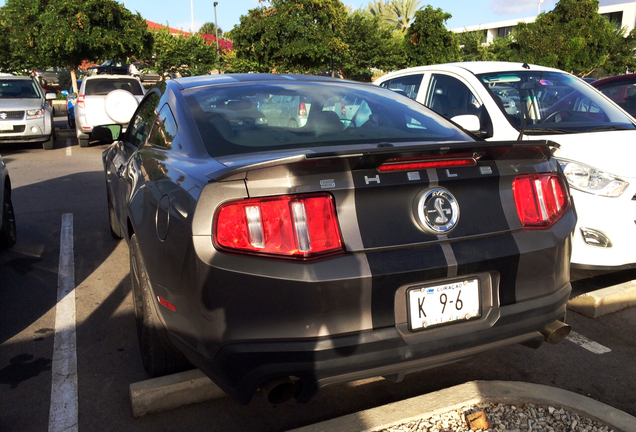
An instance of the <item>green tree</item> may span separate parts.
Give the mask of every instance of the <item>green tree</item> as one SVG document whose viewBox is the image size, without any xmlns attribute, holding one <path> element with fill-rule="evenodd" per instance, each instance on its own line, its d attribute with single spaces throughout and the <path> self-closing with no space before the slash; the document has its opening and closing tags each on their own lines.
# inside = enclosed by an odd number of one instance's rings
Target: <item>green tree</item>
<svg viewBox="0 0 636 432">
<path fill-rule="evenodd" d="M 197 34 L 188 37 L 172 35 L 169 30 L 166 28 L 155 33 L 153 51 L 154 65 L 159 72 L 176 73 L 186 76 L 191 75 L 204 75 L 208 74 L 217 67 L 217 61 L 216 46 L 208 45 L 203 37 Z"/>
<path fill-rule="evenodd" d="M 217 26 L 212 22 L 205 22 L 198 31 L 198 33 L 215 35 L 216 37 Z M 218 29 L 218 37 L 223 37 L 223 31 L 219 26 Z"/>
<path fill-rule="evenodd" d="M 534 23 L 519 23 L 513 34 L 522 56 L 528 62 L 557 68 L 583 76 L 587 76 L 599 68 L 614 69 L 613 63 L 620 65 L 630 64 L 634 53 L 628 53 L 630 44 L 634 49 L 633 38 L 624 38 L 624 33 L 620 34 L 621 39 L 617 38 L 617 31 L 609 21 L 598 14 L 599 0 L 561 0 L 552 11 L 540 15 Z"/>
<path fill-rule="evenodd" d="M 456 34 L 446 29 L 445 22 L 451 18 L 451 14 L 445 12 L 441 9 L 433 9 L 430 5 L 423 9 L 419 10 L 415 15 L 415 19 L 411 26 L 407 29 L 404 40 L 404 47 L 407 57 L 407 61 L 410 66 L 415 66 L 451 62 L 460 60 L 460 49 L 458 40 Z"/>
<path fill-rule="evenodd" d="M 405 56 L 401 46 L 402 38 L 394 33 L 391 26 L 381 20 L 380 16 L 371 16 L 360 11 L 356 11 L 348 16 L 343 35 L 343 40 L 350 47 L 337 58 L 337 65 L 343 77 L 347 79 L 354 79 L 364 81 L 370 81 L 372 75 L 371 68 L 378 68 L 384 70 L 390 70 L 399 69 L 405 66 Z"/>
<path fill-rule="evenodd" d="M 148 52 L 152 44 L 152 37 L 149 32 L 145 20 L 138 14 L 133 14 L 115 0 L 85 0 L 80 2 L 73 0 L 7 0 L 3 9 L 4 21 L 4 33 L 7 37 L 10 53 L 10 59 L 1 65 L 5 69 L 16 69 L 52 66 L 70 66 L 74 89 L 76 90 L 75 71 L 84 60 L 99 60 L 111 58 L 127 58 L 133 56 L 141 56 Z"/>
<path fill-rule="evenodd" d="M 249 11 L 247 16 L 242 16 L 239 24 L 230 33 L 234 48 L 237 52 L 237 59 L 248 60 L 257 65 L 259 71 L 274 70 L 280 72 L 304 72 L 330 67 L 331 61 L 347 48 L 342 39 L 342 33 L 347 14 L 345 7 L 339 0 L 272 0 L 271 6 L 263 6 Z"/>
<path fill-rule="evenodd" d="M 479 30 L 477 31 L 466 31 L 457 34 L 458 39 L 460 46 L 461 61 L 485 61 L 494 59 L 486 44 L 487 40 L 486 30 Z"/>
<path fill-rule="evenodd" d="M 374 0 L 369 2 L 365 10 L 372 16 L 378 16 L 383 20 L 393 25 L 398 30 L 404 32 L 412 23 L 415 17 L 415 13 L 423 7 L 420 6 L 421 0 Z"/>
</svg>

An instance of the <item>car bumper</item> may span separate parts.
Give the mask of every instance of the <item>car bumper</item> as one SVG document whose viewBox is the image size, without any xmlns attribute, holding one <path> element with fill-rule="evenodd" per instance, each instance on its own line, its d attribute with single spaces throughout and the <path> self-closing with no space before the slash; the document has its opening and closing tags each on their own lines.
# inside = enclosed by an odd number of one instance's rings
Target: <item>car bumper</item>
<svg viewBox="0 0 636 432">
<path fill-rule="evenodd" d="M 176 307 L 176 313 L 156 304 L 160 319 L 168 330 L 172 343 L 227 393 L 241 403 L 248 403 L 255 391 L 270 379 L 294 376 L 303 383 L 298 399 L 307 401 L 320 387 L 368 377 L 390 375 L 395 376 L 456 361 L 493 348 L 540 339 L 540 331 L 550 323 L 564 318 L 571 288 L 569 278 L 570 235 L 575 222 L 573 211 L 548 230 L 527 230 L 452 244 L 457 263 L 456 274 L 450 274 L 443 250 L 438 244 L 399 250 L 377 250 L 339 255 L 308 262 L 298 262 L 224 253 L 215 250 L 209 236 L 195 236 L 177 289 L 168 290 L 151 276 L 161 269 L 149 272 L 154 295 L 165 298 Z M 415 286 L 430 285 L 475 278 L 480 281 L 481 318 L 414 331 L 408 327 L 407 290 Z"/>
<path fill-rule="evenodd" d="M 619 197 L 613 198 L 603 197 L 572 190 L 572 194 L 578 215 L 578 222 L 574 234 L 572 261 L 572 266 L 576 268 L 591 269 L 620 269 L 636 267 L 636 215 L 636 185 L 632 185 Z M 605 246 L 594 240 L 598 235 L 601 241 L 608 240 L 610 244 Z M 584 235 L 592 230 L 593 234 Z"/>
<path fill-rule="evenodd" d="M 42 142 L 48 140 L 51 134 L 52 128 L 52 124 L 50 118 L 42 118 L 44 119 L 24 120 L 6 120 L 2 121 L 4 128 L 11 126 L 13 130 L 0 130 L 0 142 L 21 142 L 25 143 L 38 142 Z"/>
</svg>

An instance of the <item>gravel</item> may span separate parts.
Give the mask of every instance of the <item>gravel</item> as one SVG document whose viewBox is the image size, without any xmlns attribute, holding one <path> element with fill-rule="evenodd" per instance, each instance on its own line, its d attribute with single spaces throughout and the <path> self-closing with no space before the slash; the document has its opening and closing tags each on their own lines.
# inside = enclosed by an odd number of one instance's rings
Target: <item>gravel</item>
<svg viewBox="0 0 636 432">
<path fill-rule="evenodd" d="M 512 405 L 493 403 L 484 403 L 465 407 L 428 418 L 415 419 L 410 422 L 375 431 L 380 432 L 455 432 L 483 431 L 507 432 L 621 432 L 606 425 L 567 411 L 561 407 L 527 404 Z"/>
</svg>

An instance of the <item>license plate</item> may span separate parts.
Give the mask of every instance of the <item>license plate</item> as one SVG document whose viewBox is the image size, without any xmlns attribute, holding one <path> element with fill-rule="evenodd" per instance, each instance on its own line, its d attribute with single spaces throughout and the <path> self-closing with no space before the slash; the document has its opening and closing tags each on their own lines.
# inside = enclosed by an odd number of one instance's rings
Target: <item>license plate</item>
<svg viewBox="0 0 636 432">
<path fill-rule="evenodd" d="M 433 326 L 467 320 L 481 316 L 479 285 L 479 279 L 471 279 L 455 281 L 439 285 L 418 287 L 408 291 L 409 312 L 409 323 L 412 330 L 424 329 Z"/>
<path fill-rule="evenodd" d="M 0 131 L 13 131 L 13 124 L 10 123 L 0 122 Z"/>
</svg>

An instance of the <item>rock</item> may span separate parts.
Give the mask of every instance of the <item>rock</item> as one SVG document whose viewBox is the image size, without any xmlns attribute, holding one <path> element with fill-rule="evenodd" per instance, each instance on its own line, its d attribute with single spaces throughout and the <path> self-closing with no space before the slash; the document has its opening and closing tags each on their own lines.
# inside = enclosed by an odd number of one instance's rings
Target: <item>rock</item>
<svg viewBox="0 0 636 432">
<path fill-rule="evenodd" d="M 490 426 L 485 413 L 483 411 L 479 411 L 474 413 L 466 415 L 466 419 L 470 428 L 470 430 L 474 431 L 479 430 L 487 430 Z"/>
</svg>

